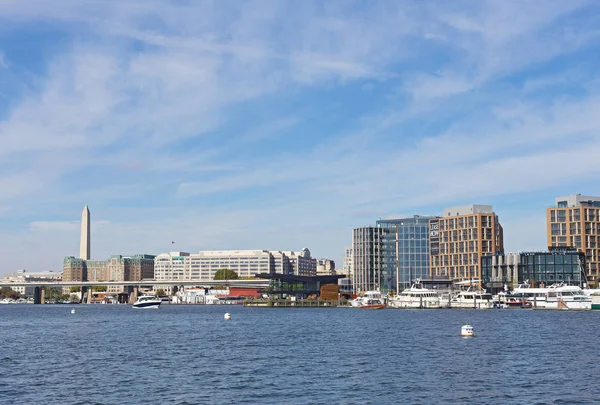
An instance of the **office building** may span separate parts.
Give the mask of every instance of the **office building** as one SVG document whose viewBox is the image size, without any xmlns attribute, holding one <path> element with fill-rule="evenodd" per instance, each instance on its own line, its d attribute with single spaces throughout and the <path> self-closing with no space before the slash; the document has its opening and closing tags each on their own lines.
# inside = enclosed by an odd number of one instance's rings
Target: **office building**
<svg viewBox="0 0 600 405">
<path fill-rule="evenodd" d="M 16 272 L 6 275 L 3 279 L 3 281 L 8 282 L 22 283 L 27 282 L 46 282 L 44 283 L 53 282 L 59 282 L 63 279 L 61 274 L 53 271 L 33 272 L 28 272 L 23 269 L 21 269 Z M 34 286 L 15 286 L 9 287 L 13 290 L 24 296 L 30 297 L 34 295 L 35 284 Z"/>
<path fill-rule="evenodd" d="M 137 281 L 154 278 L 154 255 L 139 254 L 131 256 L 114 255 L 110 258 L 106 260 L 84 260 L 70 256 L 66 257 L 63 262 L 63 272 L 62 277 L 63 281 L 92 281 L 96 282 L 111 281 Z M 121 292 L 125 290 L 120 286 L 112 286 L 108 288 L 108 292 Z"/>
<path fill-rule="evenodd" d="M 547 239 L 549 247 L 575 248 L 585 254 L 586 277 L 588 282 L 596 288 L 599 284 L 600 260 L 600 197 L 584 196 L 580 194 L 569 195 L 569 196 L 556 198 L 554 206 L 547 209 Z"/>
<path fill-rule="evenodd" d="M 312 258 L 309 250 L 305 248 L 301 252 L 287 251 L 252 250 L 236 250 L 202 251 L 196 254 L 191 254 L 187 252 L 172 252 L 159 254 L 155 259 L 154 270 L 156 280 L 212 281 L 216 272 L 221 269 L 229 269 L 235 271 L 239 278 L 254 278 L 255 274 L 276 273 L 290 275 L 316 275 L 317 269 L 317 260 Z M 170 291 L 170 286 L 164 286 L 165 291 Z"/>
<path fill-rule="evenodd" d="M 490 205 L 474 205 L 468 205 L 444 209 L 442 217 L 429 220 L 430 232 L 430 260 L 432 276 L 445 276 L 455 281 L 469 281 L 481 287 L 481 271 L 480 260 L 483 255 L 494 255 L 504 253 L 503 240 L 503 230 L 495 213 Z"/>
<path fill-rule="evenodd" d="M 511 290 L 518 285 L 526 282 L 535 287 L 546 287 L 556 283 L 562 283 L 583 286 L 585 282 L 585 254 L 575 249 L 556 248 L 546 252 L 523 252 L 483 256 L 481 260 L 482 284 L 489 292 L 495 293 L 506 288 Z"/>
</svg>

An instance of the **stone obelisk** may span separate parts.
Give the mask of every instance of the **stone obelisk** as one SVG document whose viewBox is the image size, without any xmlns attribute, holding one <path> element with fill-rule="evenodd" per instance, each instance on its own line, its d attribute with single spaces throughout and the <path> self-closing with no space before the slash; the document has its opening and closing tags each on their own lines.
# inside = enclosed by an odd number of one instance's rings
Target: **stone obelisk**
<svg viewBox="0 0 600 405">
<path fill-rule="evenodd" d="M 91 252 L 90 229 L 90 212 L 88 206 L 86 205 L 83 210 L 82 214 L 81 227 L 80 252 L 80 258 L 84 260 L 91 260 Z"/>
</svg>

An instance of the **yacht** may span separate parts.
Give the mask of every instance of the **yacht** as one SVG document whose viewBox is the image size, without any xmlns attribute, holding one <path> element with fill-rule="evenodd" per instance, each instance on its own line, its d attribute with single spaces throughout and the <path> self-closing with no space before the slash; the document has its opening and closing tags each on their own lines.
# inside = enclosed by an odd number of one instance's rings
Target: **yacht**
<svg viewBox="0 0 600 405">
<path fill-rule="evenodd" d="M 488 293 L 481 291 L 475 291 L 470 288 L 468 290 L 460 291 L 451 299 L 450 304 L 450 308 L 465 308 L 488 309 L 493 308 L 493 302 L 492 295 Z"/>
<path fill-rule="evenodd" d="M 579 286 L 572 286 L 561 284 L 553 284 L 548 288 L 545 308 L 552 309 L 579 309 L 590 310 L 592 305 L 592 300 Z"/>
<path fill-rule="evenodd" d="M 544 308 L 546 307 L 546 303 L 548 288 L 544 287 L 531 287 L 528 280 L 525 280 L 525 282 L 516 286 L 512 291 L 512 295 L 516 295 L 526 297 L 527 301 L 531 303 L 534 308 L 537 307 Z"/>
<path fill-rule="evenodd" d="M 161 298 L 153 295 L 147 295 L 143 296 L 140 296 L 133 305 L 133 308 L 159 308 L 162 302 Z"/>
<path fill-rule="evenodd" d="M 364 295 L 360 297 L 358 297 L 350 301 L 350 305 L 353 307 L 361 307 L 368 304 L 369 300 L 373 301 L 374 300 L 382 301 L 382 297 L 380 292 L 378 291 L 366 291 Z"/>
<path fill-rule="evenodd" d="M 390 301 L 390 306 L 394 308 L 441 308 L 440 296 L 436 291 L 421 287 L 418 279 L 417 282 L 408 289 L 406 289 L 396 296 Z"/>
</svg>

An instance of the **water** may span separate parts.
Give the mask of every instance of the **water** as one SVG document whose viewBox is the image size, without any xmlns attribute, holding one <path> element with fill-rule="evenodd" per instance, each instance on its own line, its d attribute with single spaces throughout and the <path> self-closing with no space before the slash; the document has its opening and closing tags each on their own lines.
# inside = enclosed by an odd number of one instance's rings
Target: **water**
<svg viewBox="0 0 600 405">
<path fill-rule="evenodd" d="M 600 312 L 509 310 L 396 310 L 243 308 L 239 306 L 163 306 L 157 310 L 135 310 L 128 306 L 94 305 L 1 305 L 0 310 L 0 403 L 55 404 L 239 404 L 425 404 L 440 403 L 463 404 L 587 404 L 600 402 L 600 394 L 595 384 L 600 370 L 596 350 L 600 327 Z M 460 338 L 460 327 L 466 323 L 473 324 L 475 338 Z M 225 312 L 231 312 L 232 320 L 222 319 Z M 69 313 L 74 306 L 77 314 Z"/>
</svg>

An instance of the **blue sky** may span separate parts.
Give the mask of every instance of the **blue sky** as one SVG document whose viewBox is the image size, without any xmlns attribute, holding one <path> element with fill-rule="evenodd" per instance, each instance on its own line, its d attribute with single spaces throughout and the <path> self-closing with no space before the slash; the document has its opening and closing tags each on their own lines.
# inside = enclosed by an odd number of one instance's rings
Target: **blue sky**
<svg viewBox="0 0 600 405">
<path fill-rule="evenodd" d="M 254 249 L 297 250 L 308 246 L 315 256 L 334 258 L 341 266 L 344 246 L 351 244 L 351 229 L 391 215 L 439 214 L 444 207 L 470 203 L 492 204 L 505 229 L 506 250 L 545 249 L 545 210 L 557 196 L 575 193 L 600 195 L 600 5 L 594 1 L 376 1 L 118 1 L 57 0 L 50 2 L 11 0 L 0 2 L 0 251 L 4 256 L 0 275 L 24 268 L 33 271 L 61 268 L 64 255 L 78 255 L 80 213 L 86 203 L 92 212 L 92 257 L 100 259 L 114 254 L 159 253 L 174 248 L 191 252 L 208 249 Z"/>
</svg>

